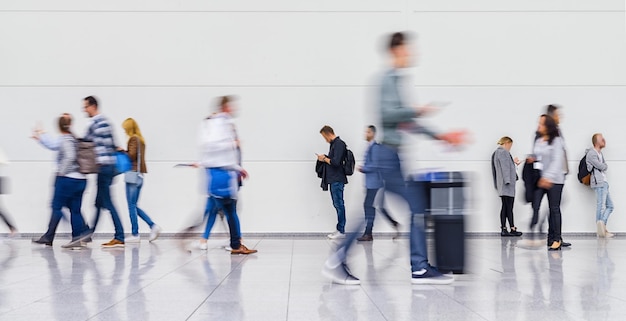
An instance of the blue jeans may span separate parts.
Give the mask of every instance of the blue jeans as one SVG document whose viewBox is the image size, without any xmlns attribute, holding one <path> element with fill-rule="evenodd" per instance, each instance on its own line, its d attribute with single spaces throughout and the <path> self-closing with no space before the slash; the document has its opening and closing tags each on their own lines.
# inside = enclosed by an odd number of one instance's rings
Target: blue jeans
<svg viewBox="0 0 626 321">
<path fill-rule="evenodd" d="M 343 196 L 344 188 L 344 183 L 340 182 L 334 182 L 330 184 L 330 192 L 333 203 L 334 208 L 336 209 L 338 221 L 336 228 L 340 233 L 345 233 L 345 227 L 346 221 L 345 208 Z"/>
<path fill-rule="evenodd" d="M 597 198 L 596 221 L 603 221 L 606 226 L 608 219 L 612 212 L 614 208 L 612 200 L 610 196 L 609 189 L 609 185 L 606 181 L 601 184 L 603 185 L 594 188 Z"/>
<path fill-rule="evenodd" d="M 138 201 L 143 183 L 143 180 L 141 183 L 137 184 L 126 183 L 126 195 L 131 223 L 133 236 L 138 236 L 139 233 L 138 228 L 138 223 L 137 216 L 138 216 L 151 227 L 155 224 L 153 222 L 150 218 L 144 211 L 137 206 Z"/>
<path fill-rule="evenodd" d="M 379 165 L 386 192 L 390 192 L 396 194 L 401 197 L 408 203 L 411 213 L 410 242 L 410 258 L 412 271 L 418 271 L 429 266 L 427 255 L 425 227 L 425 212 L 426 204 L 424 184 L 419 184 L 413 185 L 410 193 L 403 175 L 397 149 L 396 147 L 382 144 L 379 150 Z"/>
<path fill-rule="evenodd" d="M 72 229 L 72 237 L 74 238 L 84 233 L 89 229 L 85 222 L 81 213 L 82 199 L 84 191 L 86 187 L 86 179 L 77 179 L 61 176 L 57 176 L 55 180 L 53 200 L 51 205 L 52 209 L 52 213 L 47 232 L 42 237 L 44 240 L 53 241 L 58 224 L 63 217 L 62 208 L 68 208 L 71 214 L 70 218 Z"/>
<path fill-rule="evenodd" d="M 208 198 L 207 196 L 207 201 L 204 213 L 204 217 L 208 217 L 204 232 L 202 237 L 205 239 L 209 239 L 210 232 L 213 227 L 216 220 L 218 208 L 217 209 L 216 203 L 214 198 L 209 196 Z"/>
<path fill-rule="evenodd" d="M 95 231 L 100 215 L 101 208 L 108 209 L 111 215 L 115 230 L 114 239 L 124 242 L 124 234 L 123 227 L 118 214 L 114 206 L 111 198 L 110 189 L 115 173 L 115 165 L 100 165 L 99 172 L 97 176 L 97 193 L 95 202 L 96 212 L 96 216 L 93 228 Z"/>
<path fill-rule="evenodd" d="M 229 227 L 230 237 L 230 245 L 232 249 L 238 249 L 241 244 L 241 239 L 240 222 L 236 210 L 236 199 L 226 198 L 222 198 L 210 197 L 212 198 L 216 208 L 213 212 L 217 214 L 217 210 L 222 210 L 227 218 Z"/>
</svg>

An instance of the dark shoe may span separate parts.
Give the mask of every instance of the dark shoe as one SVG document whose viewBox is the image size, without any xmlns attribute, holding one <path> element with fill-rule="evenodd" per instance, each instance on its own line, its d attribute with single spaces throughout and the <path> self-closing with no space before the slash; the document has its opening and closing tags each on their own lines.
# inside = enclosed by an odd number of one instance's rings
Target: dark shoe
<svg viewBox="0 0 626 321">
<path fill-rule="evenodd" d="M 241 254 L 246 255 L 256 253 L 259 251 L 252 249 L 248 249 L 245 245 L 241 244 L 239 248 L 231 250 L 231 254 Z"/>
<path fill-rule="evenodd" d="M 548 249 L 550 251 L 554 251 L 561 250 L 561 247 L 562 245 L 560 241 L 554 241 Z"/>
<path fill-rule="evenodd" d="M 42 238 L 33 238 L 32 241 L 32 243 L 40 244 L 48 246 L 52 246 L 52 241 L 47 240 Z"/>
<path fill-rule="evenodd" d="M 364 242 L 369 241 L 373 241 L 373 236 L 370 234 L 365 234 L 362 236 L 357 238 L 357 241 Z"/>
<path fill-rule="evenodd" d="M 504 237 L 512 236 L 508 231 L 506 228 L 502 228 L 501 232 L 501 236 Z"/>
<path fill-rule="evenodd" d="M 561 246 L 564 247 L 570 247 L 572 244 L 568 242 L 563 242 L 565 241 L 561 240 Z"/>
<path fill-rule="evenodd" d="M 523 235 L 523 233 L 518 231 L 517 231 L 516 227 L 512 227 L 510 232 L 508 233 L 512 236 L 519 236 Z"/>
<path fill-rule="evenodd" d="M 435 268 L 429 265 L 427 268 L 412 272 L 412 284 L 449 284 L 454 282 L 454 277 L 448 275 L 444 275 Z"/>
</svg>

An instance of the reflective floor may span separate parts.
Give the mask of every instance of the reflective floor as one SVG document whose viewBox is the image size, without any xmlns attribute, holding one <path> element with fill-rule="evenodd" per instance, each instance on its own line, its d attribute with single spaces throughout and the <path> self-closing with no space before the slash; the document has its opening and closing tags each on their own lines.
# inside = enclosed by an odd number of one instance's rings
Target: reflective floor
<svg viewBox="0 0 626 321">
<path fill-rule="evenodd" d="M 195 250 L 188 252 L 181 249 L 179 239 L 163 238 L 154 243 L 143 242 L 120 249 L 102 249 L 97 246 L 103 239 L 98 239 L 85 250 L 67 250 L 60 247 L 66 240 L 59 239 L 52 248 L 31 244 L 29 239 L 4 240 L 0 245 L 0 320 L 331 320 L 626 320 L 626 278 L 615 272 L 626 270 L 626 239 L 567 238 L 573 245 L 571 249 L 549 253 L 544 246 L 528 249 L 519 238 L 485 237 L 466 239 L 467 257 L 466 274 L 455 275 L 456 281 L 451 285 L 411 285 L 407 239 L 378 238 L 372 243 L 357 244 L 352 247 L 349 263 L 353 273 L 363 281 L 361 286 L 332 285 L 321 276 L 320 270 L 333 244 L 322 238 L 262 238 L 245 240 L 246 246 L 260 250 L 258 254 L 247 256 L 232 256 L 221 247 L 227 243 L 225 238 L 210 239 L 208 251 Z"/>
</svg>

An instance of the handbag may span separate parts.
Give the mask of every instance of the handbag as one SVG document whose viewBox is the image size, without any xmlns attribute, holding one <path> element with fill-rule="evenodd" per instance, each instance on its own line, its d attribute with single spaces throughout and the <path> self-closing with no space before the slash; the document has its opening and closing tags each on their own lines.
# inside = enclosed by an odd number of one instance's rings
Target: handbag
<svg viewBox="0 0 626 321">
<path fill-rule="evenodd" d="M 126 183 L 130 184 L 134 184 L 138 185 L 142 183 L 143 179 L 143 176 L 140 170 L 141 158 L 141 150 L 140 141 L 138 137 L 137 138 L 137 166 L 136 171 L 132 171 L 130 170 L 125 172 L 124 175 L 124 179 Z"/>
<path fill-rule="evenodd" d="M 132 161 L 131 161 L 129 156 L 126 152 L 122 151 L 117 151 L 116 154 L 116 165 L 115 165 L 117 173 L 124 173 L 130 171 L 132 167 Z"/>
</svg>

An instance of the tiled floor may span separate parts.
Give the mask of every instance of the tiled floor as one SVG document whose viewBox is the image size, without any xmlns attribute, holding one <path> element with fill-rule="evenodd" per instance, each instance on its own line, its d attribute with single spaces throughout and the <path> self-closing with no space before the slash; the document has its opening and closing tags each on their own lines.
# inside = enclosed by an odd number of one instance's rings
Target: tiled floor
<svg viewBox="0 0 626 321">
<path fill-rule="evenodd" d="M 332 285 L 321 276 L 320 270 L 332 246 L 331 242 L 321 238 L 273 238 L 245 239 L 245 245 L 259 249 L 258 255 L 232 256 L 221 247 L 227 241 L 223 238 L 209 241 L 209 250 L 186 252 L 179 247 L 180 239 L 164 238 L 154 243 L 143 242 L 123 249 L 100 249 L 98 240 L 85 250 L 65 250 L 59 246 L 66 240 L 58 240 L 54 247 L 34 246 L 27 238 L 1 242 L 0 247 L 0 320 L 269 320 L 568 320 L 626 320 L 626 279 L 616 272 L 626 270 L 626 239 L 598 240 L 594 238 L 568 238 L 573 244 L 571 249 L 549 253 L 544 246 L 535 249 L 519 247 L 523 244 L 514 238 L 467 238 L 467 274 L 455 275 L 456 281 L 451 285 L 426 286 L 411 285 L 407 238 L 395 241 L 385 238 L 353 246 L 349 263 L 354 274 L 363 280 L 360 286 Z"/>
</svg>

